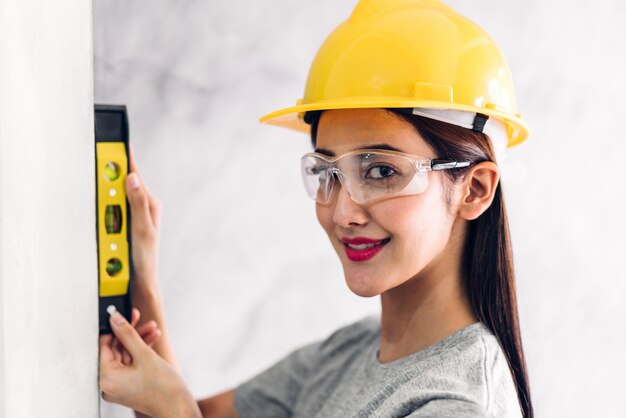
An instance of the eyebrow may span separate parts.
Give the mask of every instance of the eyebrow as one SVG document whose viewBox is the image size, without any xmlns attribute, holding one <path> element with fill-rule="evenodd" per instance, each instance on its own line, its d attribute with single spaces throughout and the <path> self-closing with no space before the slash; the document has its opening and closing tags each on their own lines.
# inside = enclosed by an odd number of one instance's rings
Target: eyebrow
<svg viewBox="0 0 626 418">
<path fill-rule="evenodd" d="M 406 152 L 397 148 L 387 144 L 382 143 L 380 144 L 368 145 L 368 146 L 360 148 L 354 149 L 357 150 L 374 149 L 383 150 L 387 150 L 399 152 Z M 328 150 L 321 148 L 315 148 L 315 152 L 328 156 L 335 156 L 335 153 L 329 150 Z"/>
</svg>

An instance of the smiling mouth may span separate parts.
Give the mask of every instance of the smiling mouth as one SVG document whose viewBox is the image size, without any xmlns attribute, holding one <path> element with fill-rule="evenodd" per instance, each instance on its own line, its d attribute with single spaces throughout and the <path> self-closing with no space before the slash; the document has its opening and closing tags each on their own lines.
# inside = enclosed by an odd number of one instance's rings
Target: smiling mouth
<svg viewBox="0 0 626 418">
<path fill-rule="evenodd" d="M 344 246 L 346 255 L 348 259 L 354 262 L 363 262 L 370 259 L 380 252 L 391 239 L 391 238 L 376 241 L 368 238 L 362 238 L 348 239 L 346 238 L 341 241 Z"/>
<path fill-rule="evenodd" d="M 368 243 L 360 243 L 358 244 L 342 242 L 349 248 L 359 251 L 357 250 L 363 250 L 367 249 L 386 244 L 390 241 L 390 237 L 382 240 L 374 242 Z"/>
</svg>

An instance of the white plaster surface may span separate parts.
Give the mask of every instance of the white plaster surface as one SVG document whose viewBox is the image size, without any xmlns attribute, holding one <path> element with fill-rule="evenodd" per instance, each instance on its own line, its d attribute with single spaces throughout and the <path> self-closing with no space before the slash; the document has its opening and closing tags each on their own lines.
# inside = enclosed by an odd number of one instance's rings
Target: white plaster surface
<svg viewBox="0 0 626 418">
<path fill-rule="evenodd" d="M 75 0 L 43 1 L 0 0 L 0 417 L 7 418 L 98 418 L 99 394 L 97 383 L 98 360 L 97 262 L 96 253 L 94 161 L 92 11 L 90 1 Z"/>
<path fill-rule="evenodd" d="M 309 65 L 322 40 L 354 8 L 355 0 L 164 1 L 94 0 L 95 92 L 97 102 L 128 104 L 132 139 L 143 176 L 164 207 L 161 243 L 161 278 L 173 343 L 190 389 L 199 398 L 236 386 L 306 342 L 324 337 L 337 327 L 379 310 L 379 300 L 358 298 L 346 287 L 338 260 L 316 220 L 313 202 L 307 198 L 300 183 L 298 159 L 309 147 L 306 136 L 257 123 L 258 116 L 295 102 L 302 94 Z M 626 247 L 624 160 L 626 145 L 624 138 L 626 51 L 622 45 L 626 37 L 626 3 L 618 1 L 450 0 L 450 4 L 480 24 L 494 37 L 509 60 L 516 84 L 519 110 L 533 129 L 530 140 L 510 150 L 502 176 L 513 236 L 522 329 L 537 417 L 621 416 L 626 409 L 625 358 L 626 277 L 624 262 Z M 103 404 L 103 417 L 131 417 L 124 408 Z"/>
</svg>

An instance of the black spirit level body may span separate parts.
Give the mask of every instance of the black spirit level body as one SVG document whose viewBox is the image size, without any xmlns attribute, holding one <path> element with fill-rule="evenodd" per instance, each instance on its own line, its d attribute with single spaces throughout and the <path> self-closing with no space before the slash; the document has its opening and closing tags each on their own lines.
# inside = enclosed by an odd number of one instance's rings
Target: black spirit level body
<svg viewBox="0 0 626 418">
<path fill-rule="evenodd" d="M 111 333 L 108 310 L 112 306 L 130 321 L 132 311 L 130 281 L 133 277 L 131 254 L 130 211 L 126 196 L 125 183 L 129 168 L 129 133 L 126 107 L 113 105 L 95 105 L 95 122 L 97 213 L 99 297 L 100 334 Z"/>
</svg>

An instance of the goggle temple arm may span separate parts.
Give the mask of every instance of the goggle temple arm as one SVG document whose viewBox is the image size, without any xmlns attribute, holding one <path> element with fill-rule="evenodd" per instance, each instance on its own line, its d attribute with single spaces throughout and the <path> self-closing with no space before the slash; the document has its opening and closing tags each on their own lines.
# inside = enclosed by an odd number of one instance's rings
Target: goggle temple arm
<svg viewBox="0 0 626 418">
<path fill-rule="evenodd" d="M 432 171 L 449 170 L 447 169 L 463 168 L 467 167 L 473 163 L 469 162 L 460 162 L 442 159 L 434 159 L 430 161 L 430 168 Z"/>
</svg>

